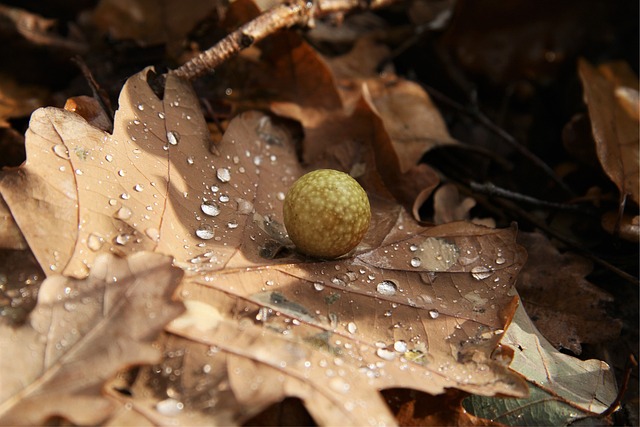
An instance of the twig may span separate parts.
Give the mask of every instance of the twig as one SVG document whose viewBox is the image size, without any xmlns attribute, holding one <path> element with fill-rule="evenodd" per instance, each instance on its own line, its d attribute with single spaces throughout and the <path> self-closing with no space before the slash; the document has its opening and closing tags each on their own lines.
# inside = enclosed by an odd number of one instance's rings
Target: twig
<svg viewBox="0 0 640 427">
<path fill-rule="evenodd" d="M 176 69 L 168 73 L 188 80 L 192 80 L 203 75 L 211 72 L 218 66 L 241 51 L 281 29 L 299 25 L 307 25 L 315 18 L 329 13 L 344 12 L 359 8 L 378 8 L 392 3 L 397 0 L 372 0 L 368 1 L 354 0 L 320 0 L 316 2 L 305 0 L 292 0 L 273 7 L 229 34 L 215 45 Z"/>
<path fill-rule="evenodd" d="M 573 190 L 565 184 L 545 162 L 517 141 L 514 137 L 494 123 L 480 111 L 468 109 L 458 103 L 436 89 L 424 84 L 423 86 L 430 95 L 449 106 L 462 113 L 474 119 L 505 141 L 508 145 L 517 151 L 535 165 L 564 190 L 568 195 L 575 196 Z"/>
<path fill-rule="evenodd" d="M 631 284 L 638 286 L 638 278 L 622 270 L 596 255 L 587 249 L 582 247 L 571 239 L 559 233 L 538 218 L 518 206 L 513 202 L 503 199 L 497 199 L 497 202 L 501 204 L 505 209 L 508 209 L 550 235 L 599 265 L 610 271 Z"/>
<path fill-rule="evenodd" d="M 591 210 L 585 208 L 585 207 L 572 204 L 560 203 L 552 202 L 535 198 L 530 196 L 499 187 L 491 183 L 487 183 L 483 184 L 471 181 L 470 184 L 472 190 L 491 196 L 501 197 L 520 202 L 526 203 L 532 205 L 554 209 L 582 213 L 592 214 Z"/>
<path fill-rule="evenodd" d="M 608 416 L 615 412 L 620 406 L 623 397 L 626 392 L 631 374 L 634 368 L 638 367 L 638 363 L 635 357 L 631 354 L 630 354 L 626 364 L 625 372 L 622 384 L 619 390 L 618 394 L 607 410 L 606 410 L 597 417 L 603 418 Z"/>
</svg>

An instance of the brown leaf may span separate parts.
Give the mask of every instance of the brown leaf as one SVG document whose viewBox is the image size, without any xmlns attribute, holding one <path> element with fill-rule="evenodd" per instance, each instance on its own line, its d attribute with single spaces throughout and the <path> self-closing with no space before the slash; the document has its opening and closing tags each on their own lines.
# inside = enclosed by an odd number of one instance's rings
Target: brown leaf
<svg viewBox="0 0 640 427">
<path fill-rule="evenodd" d="M 621 86 L 606 78 L 585 60 L 580 60 L 578 68 L 584 91 L 584 97 L 589 109 L 593 135 L 596 143 L 597 153 L 604 171 L 616 185 L 623 195 L 629 195 L 636 204 L 640 203 L 638 184 L 640 180 L 638 122 L 638 118 L 630 116 L 616 96 L 616 90 Z"/>
<path fill-rule="evenodd" d="M 0 196 L 0 249 L 14 249 L 23 250 L 28 248 L 27 244 L 23 235 L 12 216 L 4 200 Z"/>
<path fill-rule="evenodd" d="M 229 261 L 247 241 L 246 252 L 236 258 L 237 266 L 260 259 L 259 249 L 273 239 L 265 234 L 256 244 L 248 238 L 267 223 L 280 219 L 283 193 L 299 174 L 298 162 L 292 155 L 291 143 L 267 116 L 252 114 L 229 130 L 226 143 L 209 151 L 208 130 L 198 106 L 197 98 L 188 84 L 175 78 L 168 79 L 163 101 L 158 99 L 145 81 L 146 71 L 129 79 L 122 90 L 113 135 L 92 127 L 76 114 L 53 108 L 40 109 L 34 113 L 27 135 L 27 161 L 24 166 L 2 177 L 0 188 L 31 248 L 46 272 L 58 271 L 78 277 L 85 276 L 96 255 L 101 252 L 131 253 L 142 250 L 173 254 L 178 265 L 189 266 L 204 259 L 212 269 L 231 265 Z M 224 239 L 225 246 L 219 248 L 214 257 L 208 254 L 212 243 Z M 263 217 L 254 219 L 254 210 Z"/>
<path fill-rule="evenodd" d="M 606 315 L 605 304 L 614 300 L 611 296 L 591 283 L 584 278 L 592 271 L 591 263 L 582 257 L 569 253 L 562 254 L 540 233 L 519 233 L 518 241 L 527 248 L 528 260 L 520 275 L 517 287 L 524 302 L 524 306 L 536 325 L 544 335 L 555 347 L 568 349 L 577 354 L 581 354 L 581 343 L 597 343 L 619 336 L 622 323 Z"/>
<path fill-rule="evenodd" d="M 88 279 L 76 280 L 58 276 L 48 278 L 41 287 L 38 304 L 30 315 L 28 324 L 17 329 L 2 325 L 0 369 L 3 380 L 0 409 L 0 421 L 4 424 L 41 424 L 48 418 L 56 414 L 78 424 L 94 424 L 104 420 L 112 409 L 110 401 L 101 396 L 101 389 L 104 382 L 118 371 L 129 366 L 157 361 L 159 354 L 151 344 L 163 325 L 182 311 L 182 304 L 169 300 L 183 272 L 171 267 L 171 259 L 157 254 L 139 253 L 123 260 L 108 254 L 97 258 Z"/>
<path fill-rule="evenodd" d="M 0 127 L 11 127 L 7 120 L 13 118 L 24 117 L 28 117 L 33 110 L 45 104 L 48 94 L 44 89 L 33 86 L 22 86 L 18 84 L 12 79 L 6 76 L 0 76 Z"/>
<path fill-rule="evenodd" d="M 269 64 L 275 63 L 276 76 L 287 72 L 287 85 L 278 91 L 279 100 L 271 103 L 271 109 L 277 114 L 300 121 L 305 131 L 302 155 L 304 162 L 316 164 L 318 159 L 335 159 L 336 163 L 327 166 L 350 172 L 355 165 L 363 164 L 366 176 L 364 180 L 375 181 L 381 178 L 388 190 L 379 192 L 384 195 L 390 193 L 410 211 L 415 211 L 437 185 L 439 181 L 435 172 L 426 166 L 416 166 L 422 155 L 435 146 L 455 143 L 448 133 L 441 117 L 427 95 L 418 85 L 401 79 L 390 73 L 385 77 L 371 77 L 374 63 L 370 60 L 358 63 L 358 59 L 371 49 L 374 57 L 381 56 L 384 50 L 369 42 L 357 44 L 353 51 L 341 58 L 326 61 L 303 42 L 290 36 L 288 45 L 295 43 L 293 51 L 279 52 L 278 61 L 270 59 Z M 336 151 L 351 143 L 357 144 L 359 150 L 351 150 L 352 157 L 337 158 Z"/>
<path fill-rule="evenodd" d="M 242 396 L 250 390 L 266 405 L 288 396 L 301 398 L 317 423 L 361 425 L 371 419 L 388 420 L 390 415 L 380 401 L 378 390 L 403 386 L 436 395 L 452 387 L 475 393 L 520 395 L 525 393 L 517 378 L 491 359 L 491 353 L 507 320 L 499 314 L 513 301 L 507 292 L 523 258 L 522 250 L 513 245 L 513 230 L 498 231 L 463 223 L 455 223 L 429 229 L 418 229 L 407 215 L 400 212 L 382 244 L 367 250 L 361 247 L 353 258 L 321 263 L 298 261 L 240 270 L 224 270 L 183 282 L 188 313 L 168 325 L 168 331 L 246 360 L 251 373 L 243 374 L 247 368 L 229 369 L 231 386 Z M 266 381 L 275 371 L 279 373 L 278 389 Z M 261 387 L 269 387 L 272 393 L 261 394 Z"/>
<path fill-rule="evenodd" d="M 329 262 L 310 259 L 291 251 L 281 223 L 284 192 L 302 172 L 287 130 L 264 114 L 249 111 L 231 121 L 221 141 L 209 148 L 206 128 L 193 91 L 184 82 L 168 78 L 163 101 L 157 98 L 146 83 L 147 70 L 129 79 L 121 95 L 113 135 L 97 130 L 73 113 L 48 108 L 35 113 L 27 138 L 28 158 L 26 166 L 5 176 L 0 187 L 31 246 L 43 265 L 79 275 L 96 270 L 95 254 L 106 251 L 130 253 L 148 249 L 174 255 L 177 264 L 194 273 L 184 282 L 180 294 L 190 310 L 166 329 L 194 342 L 202 355 L 208 347 L 224 355 L 212 370 L 232 394 L 224 396 L 233 412 L 204 406 L 199 373 L 206 360 L 203 356 L 183 368 L 194 374 L 178 392 L 165 381 L 152 388 L 154 395 L 138 391 L 129 403 L 149 413 L 144 417 L 154 424 L 165 422 L 168 410 L 186 402 L 196 414 L 184 412 L 180 420 L 239 421 L 251 415 L 248 404 L 257 411 L 286 397 L 299 397 L 317 422 L 328 424 L 390 423 L 394 422 L 378 391 L 391 387 L 407 387 L 438 395 L 449 387 L 485 395 L 524 395 L 523 383 L 491 355 L 505 325 L 513 298 L 508 294 L 524 261 L 523 249 L 515 244 L 515 229 L 494 230 L 465 223 L 453 223 L 429 229 L 420 227 L 398 204 L 371 194 L 372 227 L 351 256 Z M 167 362 L 178 352 L 166 347 Z M 44 221 L 42 236 L 33 227 Z"/>
<path fill-rule="evenodd" d="M 625 214 L 620 218 L 618 212 L 607 212 L 603 214 L 601 221 L 602 226 L 606 231 L 612 234 L 617 234 L 624 239 L 636 243 L 640 241 L 640 216 L 636 215 L 636 216 Z"/>
<path fill-rule="evenodd" d="M 169 45 L 169 52 L 178 49 L 189 32 L 193 30 L 197 23 L 205 19 L 218 5 L 216 1 L 184 0 L 179 1 L 171 0 L 160 3 L 152 0 L 101 0 L 93 12 L 93 20 L 96 25 L 112 37 L 121 40 L 131 39 L 143 45 L 151 45 L 165 43 Z"/>
</svg>

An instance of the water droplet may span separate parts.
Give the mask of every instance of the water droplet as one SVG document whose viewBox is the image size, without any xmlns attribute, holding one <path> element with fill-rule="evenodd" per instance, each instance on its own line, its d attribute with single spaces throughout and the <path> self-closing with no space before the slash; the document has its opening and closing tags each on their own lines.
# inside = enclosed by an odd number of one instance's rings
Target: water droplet
<svg viewBox="0 0 640 427">
<path fill-rule="evenodd" d="M 436 309 L 432 309 L 428 311 L 429 315 L 432 319 L 435 319 L 439 317 L 439 311 Z"/>
<path fill-rule="evenodd" d="M 228 195 L 220 195 L 219 197 L 219 201 L 223 203 L 225 203 L 229 201 L 230 199 Z"/>
<path fill-rule="evenodd" d="M 350 384 L 340 377 L 335 377 L 330 380 L 329 381 L 329 386 L 333 391 L 344 394 L 348 393 L 350 389 Z"/>
<path fill-rule="evenodd" d="M 394 343 L 394 349 L 396 352 L 403 353 L 407 351 L 408 347 L 406 342 L 402 340 L 399 340 Z"/>
<path fill-rule="evenodd" d="M 315 290 L 318 291 L 322 291 L 324 288 L 325 287 L 323 283 L 319 282 L 315 282 L 313 285 Z"/>
<path fill-rule="evenodd" d="M 75 171 L 76 175 L 83 175 L 83 171 L 79 169 L 76 169 Z"/>
<path fill-rule="evenodd" d="M 262 162 L 262 156 L 255 156 L 253 159 L 253 161 L 254 165 L 259 166 Z"/>
<path fill-rule="evenodd" d="M 415 252 L 420 248 L 417 245 L 413 244 L 409 246 L 409 248 L 411 252 Z"/>
<path fill-rule="evenodd" d="M 196 236 L 204 240 L 208 240 L 213 238 L 214 236 L 214 232 L 211 226 L 207 224 L 202 224 L 195 232 Z"/>
<path fill-rule="evenodd" d="M 180 136 L 178 132 L 174 131 L 169 131 L 166 136 L 169 143 L 169 144 L 174 145 L 174 146 L 178 144 L 180 140 Z"/>
<path fill-rule="evenodd" d="M 108 162 L 112 162 L 113 160 L 113 156 L 111 154 L 107 154 L 105 157 L 105 160 Z"/>
<path fill-rule="evenodd" d="M 499 258 L 496 258 L 495 262 L 497 263 L 495 264 L 501 265 L 505 263 L 506 262 L 505 258 L 501 257 L 497 257 Z"/>
<path fill-rule="evenodd" d="M 237 198 L 236 200 L 238 213 L 244 215 L 250 214 L 254 209 L 254 207 L 252 203 L 246 200 L 241 198 Z"/>
<path fill-rule="evenodd" d="M 420 266 L 421 265 L 421 261 L 420 258 L 415 257 L 410 260 L 410 264 L 411 266 L 416 268 Z"/>
<path fill-rule="evenodd" d="M 230 180 L 230 173 L 228 169 L 224 168 L 221 168 L 217 169 L 216 174 L 217 178 L 222 182 L 229 182 Z"/>
<path fill-rule="evenodd" d="M 159 241 L 160 235 L 159 229 L 152 227 L 145 229 L 145 233 L 152 241 L 156 242 Z"/>
<path fill-rule="evenodd" d="M 357 325 L 353 322 L 349 322 L 347 325 L 347 329 L 350 334 L 354 334 L 357 330 Z"/>
<path fill-rule="evenodd" d="M 156 410 L 161 414 L 167 416 L 174 416 L 178 415 L 182 411 L 184 407 L 183 403 L 173 398 L 169 398 L 164 400 L 157 403 L 156 406 Z"/>
<path fill-rule="evenodd" d="M 140 192 L 143 191 L 144 188 L 142 184 L 136 184 L 133 188 L 136 192 Z"/>
<path fill-rule="evenodd" d="M 211 201 L 204 201 L 201 205 L 201 209 L 204 214 L 214 217 L 220 214 L 220 209 L 219 205 L 215 202 Z"/>
<path fill-rule="evenodd" d="M 272 286 L 274 285 L 274 281 L 272 280 L 267 280 L 265 283 L 266 286 Z"/>
<path fill-rule="evenodd" d="M 122 220 L 126 220 L 132 217 L 132 211 L 128 208 L 123 206 L 118 210 L 116 214 L 117 218 L 121 219 Z"/>
<path fill-rule="evenodd" d="M 122 193 L 120 196 L 120 198 L 124 200 L 128 200 L 130 197 L 131 196 L 127 193 Z"/>
<path fill-rule="evenodd" d="M 158 116 L 160 119 L 164 119 L 165 117 L 165 113 L 163 112 L 158 112 Z"/>
<path fill-rule="evenodd" d="M 386 280 L 377 284 L 377 288 L 376 289 L 379 294 L 387 296 L 391 296 L 395 295 L 397 291 L 397 287 L 395 283 L 391 281 Z"/>
<path fill-rule="evenodd" d="M 68 159 L 70 158 L 69 153 L 65 145 L 59 144 L 57 144 L 53 146 L 53 150 L 55 154 L 59 157 L 63 159 Z"/>
<path fill-rule="evenodd" d="M 391 361 L 391 360 L 395 359 L 396 355 L 396 353 L 385 348 L 378 348 L 376 351 L 377 356 L 385 360 Z"/>
<path fill-rule="evenodd" d="M 276 198 L 281 201 L 284 201 L 285 199 L 285 194 L 283 192 L 279 192 L 276 194 Z"/>
<path fill-rule="evenodd" d="M 345 281 L 341 278 L 337 276 L 336 276 L 332 278 L 331 281 L 334 285 L 341 286 L 345 286 L 347 285 Z"/>
<path fill-rule="evenodd" d="M 143 111 L 144 109 L 144 105 L 142 104 L 138 104 L 137 106 L 138 110 Z"/>
<path fill-rule="evenodd" d="M 493 271 L 489 268 L 485 266 L 476 266 L 471 269 L 471 273 L 473 277 L 477 280 L 481 280 L 487 278 L 493 274 Z"/>
<path fill-rule="evenodd" d="M 238 226 L 239 225 L 237 221 L 235 220 L 233 220 L 226 224 L 229 229 L 236 229 Z"/>
<path fill-rule="evenodd" d="M 118 234 L 115 238 L 114 240 L 116 244 L 121 245 L 126 245 L 126 243 L 130 240 L 131 236 L 127 234 Z"/>
<path fill-rule="evenodd" d="M 219 191 L 219 187 L 215 185 L 212 185 L 210 188 L 213 193 L 217 193 Z"/>
<path fill-rule="evenodd" d="M 189 165 L 193 165 L 194 164 L 194 160 L 193 157 L 189 156 L 186 160 Z"/>
<path fill-rule="evenodd" d="M 105 241 L 103 237 L 96 233 L 92 233 L 88 236 L 87 241 L 87 246 L 93 251 L 98 251 L 103 245 Z"/>
</svg>

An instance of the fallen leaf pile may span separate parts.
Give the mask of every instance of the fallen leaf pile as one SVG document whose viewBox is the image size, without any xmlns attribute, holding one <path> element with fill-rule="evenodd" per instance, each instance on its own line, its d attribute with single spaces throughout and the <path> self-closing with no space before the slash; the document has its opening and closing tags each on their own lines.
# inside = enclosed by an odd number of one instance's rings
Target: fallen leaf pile
<svg viewBox="0 0 640 427">
<path fill-rule="evenodd" d="M 475 215 L 476 199 L 460 191 L 453 178 L 420 160 L 428 155 L 451 155 L 466 150 L 449 132 L 444 116 L 421 85 L 379 66 L 392 52 L 371 33 L 336 55 L 322 54 L 296 31 L 284 31 L 248 49 L 220 72 L 226 87 L 226 117 L 187 81 L 149 66 L 127 78 L 121 87 L 112 128 L 99 98 L 73 97 L 64 108 L 41 106 L 44 95 L 16 97 L 15 105 L 0 113 L 0 126 L 12 126 L 8 120 L 32 111 L 25 137 L 26 162 L 0 173 L 0 246 L 13 255 L 0 268 L 16 270 L 10 281 L 29 281 L 30 289 L 4 291 L 0 338 L 0 423 L 4 425 L 61 422 L 84 425 L 222 425 L 265 422 L 273 405 L 299 402 L 304 408 L 292 423 L 314 422 L 320 425 L 467 425 L 568 423 L 605 412 L 618 393 L 611 367 L 602 360 L 581 360 L 556 350 L 563 347 L 578 355 L 584 345 L 617 337 L 622 325 L 605 311 L 613 298 L 586 279 L 593 266 L 583 258 L 561 252 L 539 232 L 520 233 L 517 224 Z M 286 234 L 282 212 L 286 191 L 305 171 L 328 167 L 352 174 L 368 193 L 373 218 L 366 236 L 352 252 L 335 260 L 314 259 L 298 252 Z M 240 0 L 228 8 L 215 2 L 201 3 L 197 12 L 173 1 L 159 8 L 138 0 L 130 9 L 115 1 L 102 1 L 90 17 L 95 26 L 117 40 L 130 38 L 145 46 L 163 43 L 172 59 L 189 57 L 183 46 L 204 15 L 225 14 L 226 23 L 250 20 L 261 12 L 251 2 Z M 620 130 L 638 122 L 620 103 L 613 119 L 598 107 L 602 97 L 627 96 L 585 62 L 579 64 L 600 161 L 619 191 L 636 204 L 637 148 Z M 432 223 L 425 219 L 426 206 L 433 206 Z M 150 9 L 150 19 L 137 22 Z M 541 419 L 536 411 L 554 414 Z"/>
</svg>

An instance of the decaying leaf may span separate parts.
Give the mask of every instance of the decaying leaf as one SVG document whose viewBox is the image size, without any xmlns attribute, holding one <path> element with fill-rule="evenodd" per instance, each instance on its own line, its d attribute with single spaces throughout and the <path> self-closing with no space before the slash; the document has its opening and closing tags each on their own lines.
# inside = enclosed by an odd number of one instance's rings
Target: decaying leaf
<svg viewBox="0 0 640 427">
<path fill-rule="evenodd" d="M 614 300 L 611 296 L 585 279 L 592 270 L 592 266 L 589 261 L 577 255 L 569 253 L 561 254 L 544 235 L 537 233 L 520 233 L 518 241 L 527 248 L 528 260 L 520 275 L 517 287 L 529 315 L 533 319 L 536 326 L 556 348 L 564 348 L 570 350 L 575 354 L 581 354 L 581 343 L 598 343 L 618 336 L 621 328 L 620 322 L 609 317 L 606 312 L 606 304 Z"/>
<path fill-rule="evenodd" d="M 525 377 L 532 384 L 530 397 L 522 399 L 487 398 L 480 396 L 472 396 L 464 406 L 476 415 L 510 425 L 518 425 L 533 426 L 542 424 L 555 425 L 568 425 L 579 419 L 596 415 L 604 412 L 616 397 L 615 383 L 612 370 L 606 363 L 598 360 L 589 360 L 583 361 L 561 353 L 554 349 L 540 334 L 532 323 L 520 304 L 502 340 L 502 344 L 513 350 L 515 356 L 509 367 Z"/>
<path fill-rule="evenodd" d="M 162 101 L 153 93 L 146 82 L 146 71 L 129 79 L 122 91 L 113 135 L 97 129 L 75 114 L 55 108 L 46 108 L 34 112 L 26 140 L 28 160 L 24 166 L 5 175 L 0 183 L 0 189 L 25 237 L 46 272 L 58 272 L 79 277 L 86 275 L 96 255 L 101 252 L 131 253 L 146 250 L 172 254 L 179 265 L 188 266 L 203 260 L 212 261 L 211 268 L 230 266 L 229 261 L 237 252 L 243 239 L 281 217 L 281 202 L 288 187 L 299 174 L 300 169 L 291 144 L 266 116 L 249 113 L 247 120 L 238 122 L 220 148 L 210 148 L 208 132 L 195 95 L 188 84 L 175 78 L 169 78 Z M 253 243 L 249 251 L 236 259 L 239 266 L 243 258 L 259 258 L 259 248 L 274 239 L 266 235 L 261 242 Z M 211 244 L 223 242 L 214 255 L 210 253 Z"/>
<path fill-rule="evenodd" d="M 585 101 L 588 105 L 593 134 L 599 159 L 605 172 L 617 186 L 622 195 L 629 195 L 634 202 L 640 203 L 638 182 L 640 182 L 638 117 L 628 114 L 625 103 L 620 103 L 620 97 L 616 95 L 616 90 L 624 84 L 629 85 L 637 90 L 637 76 L 628 84 L 628 78 L 618 82 L 614 77 L 605 77 L 618 74 L 615 68 L 610 67 L 609 72 L 597 70 L 585 60 L 580 60 L 578 70 L 583 84 Z"/>
<path fill-rule="evenodd" d="M 22 234 L 11 214 L 8 207 L 2 198 L 0 196 L 0 248 L 5 249 L 27 249 L 28 247 L 23 235 Z"/>
<path fill-rule="evenodd" d="M 214 0 L 202 1 L 198 0 L 178 1 L 174 0 L 166 1 L 160 4 L 154 1 L 144 0 L 127 1 L 115 0 L 101 0 L 93 12 L 93 20 L 97 26 L 116 39 L 131 39 L 143 45 L 149 45 L 165 43 L 169 46 L 169 50 L 174 50 L 180 45 L 184 38 L 195 26 L 199 22 L 203 20 L 216 9 L 218 3 Z"/>
<path fill-rule="evenodd" d="M 507 293 L 523 259 L 522 250 L 513 244 L 513 230 L 498 231 L 465 223 L 455 223 L 429 229 L 420 229 L 403 211 L 397 211 L 393 225 L 381 243 L 371 248 L 359 247 L 356 256 L 337 261 L 318 263 L 296 257 L 280 264 L 209 272 L 183 282 L 188 313 L 170 324 L 166 330 L 233 356 L 241 366 L 251 366 L 251 371 L 227 368 L 232 390 L 251 390 L 266 405 L 291 395 L 302 399 L 315 420 L 322 424 L 358 425 L 390 421 L 388 410 L 380 401 L 379 390 L 395 387 L 406 387 L 437 395 L 452 387 L 475 393 L 520 395 L 526 392 L 516 378 L 491 358 L 491 353 L 501 335 L 505 320 L 500 313 L 513 302 Z M 267 379 L 276 370 L 277 388 Z M 394 215 L 388 211 L 381 219 Z"/>
<path fill-rule="evenodd" d="M 0 422 L 5 425 L 16 424 L 43 424 L 49 417 L 60 416 L 78 424 L 95 424 L 105 419 L 112 409 L 112 403 L 101 395 L 102 384 L 118 371 L 132 365 L 157 362 L 160 354 L 151 344 L 166 322 L 178 315 L 182 310 L 182 304 L 172 301 L 171 297 L 182 275 L 181 271 L 172 267 L 170 258 L 158 254 L 138 253 L 124 259 L 106 255 L 96 258 L 88 279 L 78 280 L 57 276 L 48 278 L 41 286 L 38 304 L 31 314 L 25 326 L 16 328 L 1 324 L 0 367 L 3 385 L 0 393 Z"/>
</svg>

